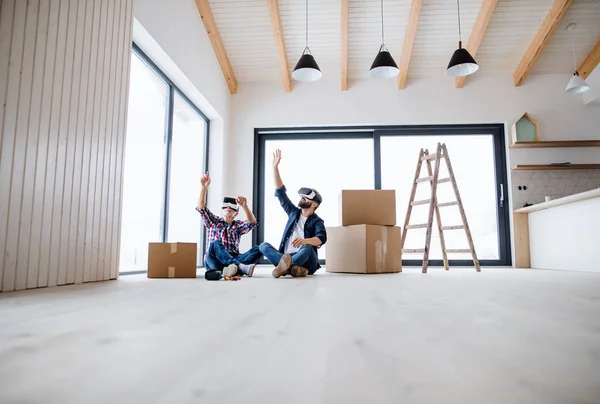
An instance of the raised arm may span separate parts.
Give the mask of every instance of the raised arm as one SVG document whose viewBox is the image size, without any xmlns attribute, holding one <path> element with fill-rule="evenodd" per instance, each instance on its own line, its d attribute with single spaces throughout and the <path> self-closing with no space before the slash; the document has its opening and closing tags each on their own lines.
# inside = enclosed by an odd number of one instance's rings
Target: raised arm
<svg viewBox="0 0 600 404">
<path fill-rule="evenodd" d="M 284 184 L 281 178 L 278 167 L 282 157 L 281 155 L 281 151 L 282 150 L 278 149 L 274 152 L 273 157 L 273 171 L 275 188 L 278 189 L 282 188 Z"/>
<path fill-rule="evenodd" d="M 237 198 L 237 203 L 242 207 L 247 218 L 247 221 L 252 224 L 256 223 L 256 219 L 253 213 L 250 209 L 247 204 L 247 200 L 245 197 L 239 196 Z"/>
<path fill-rule="evenodd" d="M 288 215 L 295 213 L 298 209 L 291 201 L 287 195 L 286 189 L 281 178 L 278 167 L 282 157 L 281 154 L 281 150 L 277 149 L 273 155 L 273 171 L 275 188 L 275 194 L 284 210 Z"/>
<path fill-rule="evenodd" d="M 209 172 L 207 172 L 202 176 L 201 181 L 201 189 L 199 198 L 197 206 L 200 210 L 205 208 L 206 204 L 206 197 L 208 186 L 209 186 L 211 181 Z"/>
<path fill-rule="evenodd" d="M 211 212 L 206 206 L 206 195 L 208 187 L 211 181 L 208 171 L 201 179 L 201 190 L 197 206 L 197 210 L 201 215 L 204 222 L 206 226 L 210 228 L 218 226 L 219 222 L 219 218 Z"/>
</svg>

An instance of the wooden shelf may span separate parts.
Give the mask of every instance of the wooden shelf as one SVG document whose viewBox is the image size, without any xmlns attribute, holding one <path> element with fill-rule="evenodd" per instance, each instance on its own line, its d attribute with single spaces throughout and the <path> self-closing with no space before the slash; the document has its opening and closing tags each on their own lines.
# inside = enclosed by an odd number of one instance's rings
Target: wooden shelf
<svg viewBox="0 0 600 404">
<path fill-rule="evenodd" d="M 550 141 L 528 142 L 517 142 L 511 145 L 510 148 L 546 148 L 569 147 L 600 147 L 600 140 L 573 140 L 569 141 Z"/>
<path fill-rule="evenodd" d="M 511 168 L 514 170 L 579 170 L 600 169 L 600 164 L 575 164 L 560 166 L 562 165 L 551 165 L 517 165 Z"/>
</svg>

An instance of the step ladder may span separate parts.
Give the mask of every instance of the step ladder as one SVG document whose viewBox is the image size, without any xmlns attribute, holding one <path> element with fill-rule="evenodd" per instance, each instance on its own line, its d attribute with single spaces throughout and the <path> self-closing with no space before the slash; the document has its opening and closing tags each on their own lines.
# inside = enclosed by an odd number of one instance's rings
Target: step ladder
<svg viewBox="0 0 600 404">
<path fill-rule="evenodd" d="M 477 272 L 481 270 L 474 247 L 473 241 L 456 182 L 446 145 L 438 143 L 436 152 L 431 155 L 427 149 L 421 149 L 420 152 L 402 234 L 402 253 L 423 253 L 422 273 L 426 273 L 429 265 L 429 256 L 434 212 L 439 234 L 444 265 L 445 269 L 449 269 L 447 254 L 455 253 L 471 253 L 474 266 Z M 469 245 L 469 249 L 446 249 L 443 231 L 464 230 Z M 413 229 L 426 229 L 425 249 L 404 249 L 404 245 L 408 231 Z M 443 226 L 440 217 L 440 207 L 458 206 L 463 224 Z M 443 183 L 451 183 L 453 188 L 456 200 L 451 202 L 437 203 L 437 186 Z M 410 224 L 410 220 L 413 206 L 429 205 L 428 222 L 421 224 Z M 419 200 L 415 201 L 415 196 L 418 184 L 429 181 L 431 189 L 431 199 Z M 449 177 L 440 179 L 439 175 L 441 160 L 445 160 Z M 427 177 L 420 177 L 423 162 L 426 163 L 428 173 Z M 436 163 L 432 169 L 432 161 Z"/>
</svg>

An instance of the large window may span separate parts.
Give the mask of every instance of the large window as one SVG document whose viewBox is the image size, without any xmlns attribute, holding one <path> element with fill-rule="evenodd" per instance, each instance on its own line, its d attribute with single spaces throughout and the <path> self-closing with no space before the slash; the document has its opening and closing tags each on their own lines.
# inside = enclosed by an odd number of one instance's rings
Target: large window
<svg viewBox="0 0 600 404">
<path fill-rule="evenodd" d="M 339 138 L 317 139 L 308 136 L 301 139 L 286 139 L 276 138 L 266 140 L 264 148 L 267 157 L 263 162 L 264 199 L 263 212 L 268 212 L 263 221 L 264 239 L 277 248 L 288 218 L 274 195 L 274 182 L 272 176 L 272 156 L 274 151 L 278 149 L 282 150 L 282 162 L 280 166 L 280 173 L 288 191 L 288 195 L 294 203 L 299 202 L 298 189 L 302 187 L 309 187 L 317 189 L 323 197 L 323 202 L 316 213 L 325 220 L 328 226 L 338 226 L 340 222 L 339 201 L 339 194 L 342 189 L 372 189 L 374 185 L 373 177 L 373 147 L 372 140 L 368 138 L 346 138 L 341 142 Z M 319 249 L 319 259 L 325 259 L 326 245 Z"/>
<path fill-rule="evenodd" d="M 207 123 L 179 94 L 175 94 L 173 113 L 173 126 L 171 148 L 169 187 L 169 204 L 167 241 L 195 242 L 201 245 L 201 217 L 193 208 L 198 199 L 199 187 L 199 181 L 204 171 L 205 150 L 204 143 L 204 136 L 198 136 L 206 132 Z"/>
<path fill-rule="evenodd" d="M 453 126 L 360 128 L 256 129 L 255 134 L 255 199 L 258 209 L 259 228 L 254 237 L 256 243 L 267 241 L 278 247 L 287 218 L 275 199 L 271 164 L 272 154 L 275 149 L 281 149 L 283 158 L 280 167 L 282 178 L 292 202 L 298 202 L 297 189 L 303 186 L 316 187 L 323 194 L 323 203 L 317 212 L 325 221 L 326 226 L 339 226 L 339 195 L 341 189 L 394 189 L 396 193 L 396 206 L 397 226 L 403 226 L 420 149 L 425 148 L 434 153 L 437 142 L 446 143 L 479 260 L 482 265 L 511 265 L 510 251 L 508 205 L 505 201 L 506 178 L 503 125 L 451 125 Z M 446 231 L 444 235 L 447 249 L 469 248 L 464 231 Z M 461 217 L 456 206 L 441 208 L 442 225 L 460 224 Z M 410 230 L 406 240 L 405 248 L 423 248 L 425 240 L 424 231 Z M 430 265 L 442 265 L 439 235 L 435 230 L 432 234 Z M 438 188 L 439 202 L 456 200 L 450 183 L 441 183 Z M 428 210 L 424 206 L 414 206 L 410 224 L 426 223 Z M 451 265 L 471 265 L 470 254 L 453 254 L 449 257 Z M 428 199 L 431 191 L 428 182 L 418 184 L 415 200 Z M 403 254 L 404 265 L 421 265 L 422 254 Z M 449 176 L 442 163 L 439 178 Z M 326 245 L 320 249 L 319 259 L 324 260 Z M 427 176 L 424 163 L 420 177 Z"/>
<path fill-rule="evenodd" d="M 498 237 L 498 222 L 493 139 L 493 135 L 413 136 L 392 136 L 381 136 L 381 159 L 382 189 L 395 189 L 399 225 L 403 225 L 408 205 L 419 152 L 421 148 L 427 148 L 431 153 L 435 152 L 438 141 L 446 144 L 465 211 L 468 212 L 468 222 L 479 259 L 498 260 L 500 256 Z M 448 249 L 464 249 L 469 247 L 464 231 L 446 231 L 443 236 Z M 462 224 L 458 206 L 440 208 L 442 225 Z M 409 230 L 405 243 L 405 248 L 423 248 L 426 229 Z M 413 207 L 410 224 L 427 223 L 430 205 L 418 205 Z M 440 183 L 437 190 L 438 200 L 443 203 L 456 200 L 451 183 Z M 431 242 L 430 259 L 442 259 L 441 246 L 438 231 L 433 231 Z M 418 183 L 415 200 L 425 200 L 431 196 L 431 188 L 429 182 Z M 445 162 L 441 160 L 439 178 L 449 177 Z M 465 254 L 452 254 L 451 258 L 470 259 L 470 253 Z M 417 258 L 423 254 L 404 254 L 404 259 Z M 427 166 L 423 164 L 420 177 L 427 176 Z"/>
<path fill-rule="evenodd" d="M 131 66 L 126 143 L 125 151 L 122 219 L 120 257 L 120 273 L 143 271 L 147 270 L 148 242 L 198 242 L 198 258 L 203 255 L 204 247 L 200 217 L 194 210 L 198 195 L 199 179 L 207 167 L 207 149 L 209 122 L 201 112 L 147 57 L 134 43 Z"/>
<path fill-rule="evenodd" d="M 131 67 L 126 144 L 125 150 L 120 257 L 120 271 L 145 270 L 147 263 L 148 242 L 162 241 L 162 219 L 165 167 L 164 139 L 165 117 L 165 109 L 168 104 L 169 89 L 167 84 L 138 57 L 132 56 Z"/>
</svg>

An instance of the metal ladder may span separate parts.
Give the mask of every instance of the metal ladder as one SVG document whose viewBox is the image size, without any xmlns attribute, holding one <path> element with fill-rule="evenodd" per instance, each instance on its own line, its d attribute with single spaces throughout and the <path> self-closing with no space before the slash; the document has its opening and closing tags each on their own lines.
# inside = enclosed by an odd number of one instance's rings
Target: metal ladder
<svg viewBox="0 0 600 404">
<path fill-rule="evenodd" d="M 422 273 L 426 273 L 429 265 L 429 256 L 433 222 L 433 216 L 435 212 L 445 270 L 449 269 L 447 254 L 452 253 L 471 253 L 474 266 L 477 272 L 481 270 L 474 247 L 473 241 L 452 167 L 446 145 L 438 143 L 436 152 L 431 155 L 427 149 L 421 149 L 420 152 L 402 234 L 402 253 L 423 253 Z M 461 230 L 465 231 L 469 247 L 468 249 L 446 249 L 443 231 Z M 425 249 L 403 249 L 408 230 L 426 228 Z M 443 226 L 440 217 L 440 207 L 458 206 L 463 223 L 459 225 Z M 410 224 L 410 220 L 413 206 L 430 204 L 427 224 Z M 438 184 L 448 182 L 452 184 L 456 200 L 451 202 L 437 203 L 437 190 Z M 430 199 L 414 201 L 418 183 L 429 182 L 431 189 L 431 195 Z M 449 176 L 448 178 L 439 179 L 440 163 L 442 159 L 445 160 Z M 428 176 L 420 178 L 423 161 L 427 166 Z M 432 161 L 435 161 L 435 167 L 432 169 Z"/>
</svg>

